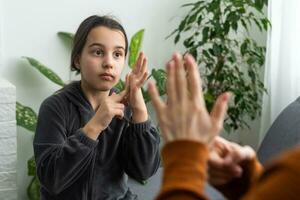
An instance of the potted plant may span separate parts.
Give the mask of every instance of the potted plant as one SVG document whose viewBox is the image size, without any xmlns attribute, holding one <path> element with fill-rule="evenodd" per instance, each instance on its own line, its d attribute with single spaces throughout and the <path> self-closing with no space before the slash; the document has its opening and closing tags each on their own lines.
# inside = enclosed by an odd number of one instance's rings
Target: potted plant
<svg viewBox="0 0 300 200">
<path fill-rule="evenodd" d="M 267 0 L 200 0 L 182 5 L 183 7 L 188 9 L 187 13 L 180 22 L 179 26 L 167 37 L 174 36 L 174 44 L 181 42 L 189 53 L 195 57 L 198 63 L 202 78 L 206 106 L 210 110 L 217 96 L 226 91 L 230 91 L 233 95 L 228 111 L 228 116 L 224 124 L 225 131 L 230 132 L 239 128 L 249 127 L 249 118 L 253 120 L 261 114 L 261 96 L 266 90 L 260 76 L 263 65 L 264 67 L 266 46 L 259 46 L 258 44 L 249 33 L 250 29 L 257 27 L 260 32 L 267 31 L 271 24 L 265 16 L 263 12 L 264 6 L 267 6 Z"/>
</svg>

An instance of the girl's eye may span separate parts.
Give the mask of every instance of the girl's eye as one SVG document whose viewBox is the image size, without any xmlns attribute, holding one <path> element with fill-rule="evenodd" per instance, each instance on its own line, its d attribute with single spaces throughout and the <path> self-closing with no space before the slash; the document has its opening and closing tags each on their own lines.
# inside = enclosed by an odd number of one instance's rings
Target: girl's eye
<svg viewBox="0 0 300 200">
<path fill-rule="evenodd" d="M 114 55 L 114 57 L 119 58 L 123 56 L 122 52 L 115 52 Z"/>
<path fill-rule="evenodd" d="M 103 50 L 99 49 L 98 49 L 94 51 L 94 54 L 97 56 L 103 56 L 104 54 Z"/>
</svg>

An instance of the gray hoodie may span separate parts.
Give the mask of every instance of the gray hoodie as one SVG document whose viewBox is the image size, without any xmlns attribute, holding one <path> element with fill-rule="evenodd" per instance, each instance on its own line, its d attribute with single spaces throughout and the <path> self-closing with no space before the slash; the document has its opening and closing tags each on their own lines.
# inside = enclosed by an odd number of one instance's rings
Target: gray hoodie
<svg viewBox="0 0 300 200">
<path fill-rule="evenodd" d="M 41 184 L 41 200 L 50 200 L 126 200 L 137 199 L 136 195 L 132 194 L 127 185 L 127 175 L 139 181 L 145 180 L 154 174 L 158 168 L 160 163 L 159 146 L 160 138 L 158 133 L 149 120 L 143 123 L 134 124 L 130 122 L 131 116 L 131 111 L 129 107 L 125 107 L 125 115 L 123 119 L 114 118 L 109 125 L 99 136 L 97 141 L 92 140 L 83 133 L 81 128 L 90 120 L 95 113 L 91 105 L 85 97 L 78 81 L 70 84 L 45 100 L 40 107 L 36 132 L 34 139 L 34 148 L 35 158 L 37 165 L 37 174 Z"/>
</svg>

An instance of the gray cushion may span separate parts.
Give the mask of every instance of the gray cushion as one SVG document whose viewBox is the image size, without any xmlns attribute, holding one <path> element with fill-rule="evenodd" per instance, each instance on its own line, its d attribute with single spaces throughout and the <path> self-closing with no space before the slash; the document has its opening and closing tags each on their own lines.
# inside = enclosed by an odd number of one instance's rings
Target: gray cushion
<svg viewBox="0 0 300 200">
<path fill-rule="evenodd" d="M 141 200 L 153 200 L 157 195 L 159 191 L 161 185 L 161 181 L 163 170 L 162 168 L 159 168 L 155 175 L 154 175 L 149 179 L 148 179 L 146 184 L 144 185 L 141 184 L 130 178 L 129 177 L 128 183 L 130 188 L 133 192 L 134 193 L 138 195 L 138 199 Z M 212 187 L 207 184 L 205 188 L 205 193 L 213 200 L 224 200 L 224 197 L 216 190 Z"/>
<path fill-rule="evenodd" d="M 161 185 L 161 180 L 162 168 L 159 168 L 157 172 L 152 177 L 148 179 L 146 184 L 144 185 L 130 178 L 129 178 L 128 182 L 129 186 L 133 193 L 137 194 L 139 200 L 154 200 L 154 199 L 158 193 Z"/>
<path fill-rule="evenodd" d="M 300 96 L 298 99 L 286 107 L 280 114 L 274 122 L 268 131 L 258 151 L 258 158 L 263 164 L 289 148 L 293 147 L 300 142 Z"/>
</svg>

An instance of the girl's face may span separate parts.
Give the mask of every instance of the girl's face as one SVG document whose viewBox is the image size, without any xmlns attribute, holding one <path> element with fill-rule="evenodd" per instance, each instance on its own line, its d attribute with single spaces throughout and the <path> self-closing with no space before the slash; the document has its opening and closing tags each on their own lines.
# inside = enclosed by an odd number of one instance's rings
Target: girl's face
<svg viewBox="0 0 300 200">
<path fill-rule="evenodd" d="M 112 29 L 103 26 L 99 26 L 92 29 L 88 35 L 85 45 L 80 56 L 76 65 L 81 71 L 81 81 L 87 86 L 92 89 L 102 91 L 107 91 L 111 89 L 114 85 L 118 83 L 123 68 L 125 63 L 125 38 L 122 32 L 118 30 Z"/>
</svg>

